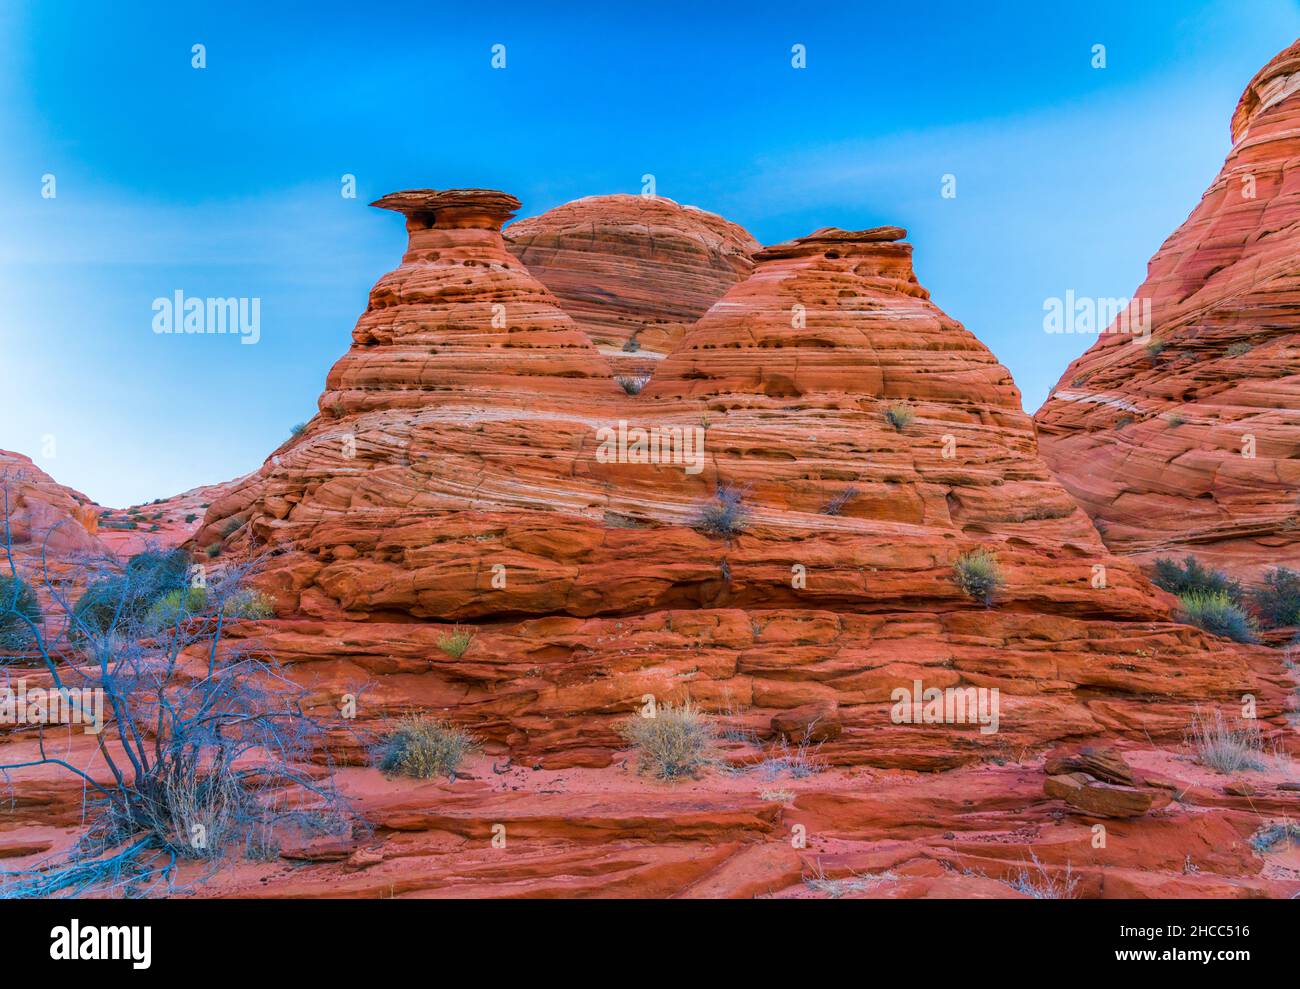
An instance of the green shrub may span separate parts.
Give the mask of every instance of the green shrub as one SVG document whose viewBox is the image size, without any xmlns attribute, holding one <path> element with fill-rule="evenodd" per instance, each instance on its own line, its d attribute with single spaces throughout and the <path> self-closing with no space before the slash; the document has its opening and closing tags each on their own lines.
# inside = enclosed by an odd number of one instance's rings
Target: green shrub
<svg viewBox="0 0 1300 989">
<path fill-rule="evenodd" d="M 190 513 L 186 515 L 184 521 L 188 524 L 194 522 L 198 518 L 197 514 Z"/>
<path fill-rule="evenodd" d="M 209 558 L 215 558 L 220 555 L 222 548 L 221 543 L 213 543 L 206 547 L 205 552 Z"/>
<path fill-rule="evenodd" d="M 988 606 L 992 604 L 996 591 L 1003 585 L 1003 578 L 995 556 L 989 551 L 983 548 L 979 548 L 959 556 L 954 566 L 954 579 L 957 585 L 964 593 Z"/>
<path fill-rule="evenodd" d="M 153 603 L 146 616 L 146 626 L 153 630 L 175 625 L 211 609 L 210 595 L 205 587 L 188 587 L 170 592 Z M 258 620 L 274 617 L 274 600 L 267 595 L 252 589 L 240 589 L 225 599 L 223 612 L 225 619 L 232 620 L 244 619 Z"/>
<path fill-rule="evenodd" d="M 697 506 L 694 528 L 708 535 L 717 536 L 729 539 L 743 531 L 747 524 L 749 510 L 744 503 L 747 489 L 732 484 L 719 484 L 713 499 Z"/>
<path fill-rule="evenodd" d="M 1226 350 L 1226 354 L 1231 357 L 1237 357 L 1242 356 L 1251 351 L 1252 347 L 1249 343 L 1243 341 L 1231 344 Z"/>
<path fill-rule="evenodd" d="M 1162 353 L 1167 349 L 1167 343 L 1161 341 L 1151 340 L 1145 346 L 1145 351 L 1148 358 L 1153 361 L 1159 358 Z"/>
<path fill-rule="evenodd" d="M 0 652 L 13 652 L 24 651 L 35 646 L 35 636 L 25 618 L 38 626 L 43 618 L 36 594 L 32 587 L 20 578 L 3 573 L 0 577 Z"/>
<path fill-rule="evenodd" d="M 275 603 L 273 598 L 261 592 L 250 589 L 243 589 L 230 596 L 226 601 L 224 612 L 226 617 L 235 619 L 262 620 L 275 616 Z"/>
<path fill-rule="evenodd" d="M 621 733 L 638 750 L 638 773 L 650 772 L 659 779 L 673 780 L 688 776 L 693 777 L 715 760 L 713 752 L 717 734 L 713 720 L 704 714 L 689 699 L 677 706 L 667 702 L 658 706 L 655 717 L 648 718 L 639 713 L 629 716 L 620 726 Z"/>
<path fill-rule="evenodd" d="M 147 551 L 130 557 L 122 573 L 100 578 L 91 582 L 73 609 L 75 633 L 103 633 L 131 622 L 143 620 L 154 603 L 170 592 L 185 588 L 188 582 L 189 558 L 183 550 Z"/>
<path fill-rule="evenodd" d="M 148 629 L 157 630 L 179 624 L 194 616 L 203 612 L 208 603 L 208 594 L 205 588 L 197 587 L 190 587 L 171 591 L 153 603 L 147 612 L 145 622 Z"/>
<path fill-rule="evenodd" d="M 291 427 L 291 433 L 293 437 L 297 437 L 306 431 L 308 423 L 304 422 L 300 422 Z"/>
<path fill-rule="evenodd" d="M 1162 558 L 1156 560 L 1152 580 L 1157 586 L 1178 596 L 1190 593 L 1225 593 L 1234 603 L 1242 601 L 1242 587 L 1219 571 L 1204 567 L 1191 555 L 1187 555 L 1182 566 L 1172 559 Z"/>
<path fill-rule="evenodd" d="M 461 658 L 467 650 L 472 640 L 472 632 L 456 627 L 452 632 L 440 638 L 437 646 L 447 655 L 457 659 Z"/>
<path fill-rule="evenodd" d="M 906 403 L 897 403 L 885 411 L 885 419 L 896 431 L 900 432 L 916 418 L 912 409 Z"/>
<path fill-rule="evenodd" d="M 465 757 L 478 748 L 477 740 L 469 733 L 447 722 L 425 716 L 410 715 L 399 720 L 395 728 L 380 745 L 376 762 L 383 773 L 425 779 L 442 776 L 454 778 L 457 769 Z"/>
<path fill-rule="evenodd" d="M 1230 638 L 1237 642 L 1248 643 L 1256 641 L 1250 621 L 1244 610 L 1233 602 L 1227 593 L 1221 591 L 1215 592 L 1192 591 L 1179 596 L 1180 606 L 1180 617 L 1187 622 L 1213 634 Z"/>
<path fill-rule="evenodd" d="M 1264 586 L 1252 592 L 1253 603 L 1267 627 L 1274 628 L 1300 624 L 1300 573 L 1281 567 L 1269 570 L 1264 577 Z"/>
</svg>

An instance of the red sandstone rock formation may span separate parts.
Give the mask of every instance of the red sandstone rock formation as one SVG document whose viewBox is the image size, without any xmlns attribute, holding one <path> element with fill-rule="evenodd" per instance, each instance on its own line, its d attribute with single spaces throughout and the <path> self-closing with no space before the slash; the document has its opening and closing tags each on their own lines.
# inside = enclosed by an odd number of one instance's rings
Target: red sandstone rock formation
<svg viewBox="0 0 1300 989">
<path fill-rule="evenodd" d="M 496 753 L 549 766 L 605 766 L 623 745 L 615 726 L 647 694 L 740 708 L 766 729 L 786 712 L 820 704 L 838 729 L 821 750 L 832 763 L 935 769 L 980 760 L 995 746 L 1028 749 L 1074 735 L 1180 736 L 1195 704 L 1256 694 L 1267 718 L 1280 714 L 1281 691 L 1260 650 L 1231 648 L 1169 620 L 1169 599 L 1105 549 L 1090 523 L 1045 469 L 1011 377 L 979 342 L 927 300 L 897 227 L 856 233 L 829 230 L 757 253 L 757 267 L 695 324 L 640 396 L 624 396 L 583 332 L 503 246 L 497 228 L 513 202 L 499 192 L 403 193 L 379 201 L 406 211 L 412 243 L 399 269 L 380 280 L 348 354 L 331 373 L 319 416 L 252 477 L 213 505 L 198 542 L 224 538 L 229 553 L 252 547 L 275 554 L 265 579 L 290 619 L 235 628 L 244 644 L 275 655 L 318 684 L 322 710 L 367 681 L 366 719 L 415 707 L 441 711 L 474 726 Z M 890 694 L 921 679 L 927 687 L 999 687 L 1004 711 L 999 734 L 892 720 Z M 623 420 L 630 426 L 701 434 L 704 455 L 696 472 L 681 463 L 609 462 L 599 437 Z M 1006 579 L 993 609 L 963 593 L 952 577 L 960 555 L 982 547 L 996 553 Z M 697 517 L 720 483 L 745 485 L 746 527 L 729 540 L 699 530 Z M 454 621 L 470 622 L 475 638 L 463 657 L 438 648 Z"/>
<path fill-rule="evenodd" d="M 102 553 L 104 548 L 96 537 L 98 526 L 98 507 L 83 494 L 57 483 L 26 456 L 0 449 L 0 541 L 4 535 L 5 514 L 7 509 L 9 537 L 15 553 L 31 566 L 38 566 L 43 555 L 53 564 L 61 564 L 71 555 Z"/>
<path fill-rule="evenodd" d="M 658 197 L 611 195 L 586 197 L 510 225 L 505 234 L 508 248 L 553 294 L 619 372 L 646 373 L 676 344 L 684 330 L 752 269 L 751 255 L 760 246 L 746 230 L 714 214 Z"/>
<path fill-rule="evenodd" d="M 1249 84 L 1231 121 L 1232 149 L 1222 170 L 1186 222 L 1161 246 L 1135 299 L 1150 306 L 1150 342 L 1122 333 L 1105 334 L 1072 364 L 1036 417 L 1044 457 L 1067 489 L 1093 517 L 1111 549 L 1143 558 L 1193 553 L 1250 580 L 1272 565 L 1300 566 L 1300 48 L 1299 41 L 1273 59 Z"/>
<path fill-rule="evenodd" d="M 903 230 L 825 231 L 756 253 L 756 266 L 684 334 L 640 396 L 625 395 L 583 328 L 505 247 L 498 228 L 517 203 L 504 194 L 477 191 L 398 193 L 379 202 L 406 214 L 412 243 L 398 269 L 380 280 L 308 428 L 214 501 L 193 544 L 266 555 L 263 582 L 278 600 L 280 618 L 231 624 L 230 643 L 276 659 L 311 692 L 310 709 L 334 725 L 340 786 L 375 829 L 372 836 L 284 847 L 281 862 L 233 864 L 200 890 L 239 896 L 1021 896 L 1031 882 L 1079 896 L 1288 896 L 1300 890 L 1285 851 L 1255 852 L 1249 837 L 1296 806 L 1279 767 L 1249 773 L 1250 792 L 1225 790 L 1211 773 L 1151 744 L 1179 741 L 1196 707 L 1254 696 L 1266 730 L 1280 737 L 1287 678 L 1270 649 L 1237 646 L 1168 620 L 1171 600 L 1105 548 L 1092 525 L 1045 468 L 1010 375 L 977 340 L 933 305 L 913 274 Z M 669 786 L 641 777 L 616 728 L 650 694 L 660 700 L 694 699 L 734 730 L 716 754 L 732 770 Z M 414 709 L 466 724 L 484 744 L 453 782 L 386 779 L 367 763 L 363 732 Z M 67 846 L 79 821 L 79 782 L 21 768 L 0 852 L 15 869 Z M 897 717 L 895 690 L 925 687 L 999 690 L 999 730 Z M 988 608 L 956 584 L 953 564 L 976 547 L 994 552 L 1005 579 Z M 641 456 L 635 430 L 673 439 L 703 435 L 702 459 Z M 730 534 L 701 524 L 718 485 L 736 485 L 744 517 Z M 805 736 L 814 741 L 812 773 L 789 771 L 790 750 Z M 31 737 L 0 732 L 9 762 L 29 761 Z M 61 752 L 93 766 L 93 740 L 73 734 Z M 464 654 L 444 646 L 455 622 L 473 634 Z M 357 699 L 357 722 L 338 718 L 345 693 Z M 491 844 L 504 825 L 508 852 Z"/>
</svg>

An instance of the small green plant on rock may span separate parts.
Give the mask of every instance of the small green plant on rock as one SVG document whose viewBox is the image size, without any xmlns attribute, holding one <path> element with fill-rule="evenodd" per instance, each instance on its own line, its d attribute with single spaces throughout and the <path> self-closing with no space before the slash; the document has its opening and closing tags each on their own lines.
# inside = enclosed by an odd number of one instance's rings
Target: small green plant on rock
<svg viewBox="0 0 1300 989">
<path fill-rule="evenodd" d="M 988 606 L 992 604 L 997 590 L 1004 584 L 1000 568 L 993 553 L 982 547 L 960 555 L 954 565 L 954 579 L 959 588 L 969 596 Z"/>
<path fill-rule="evenodd" d="M 906 403 L 897 403 L 885 411 L 885 419 L 896 431 L 901 432 L 915 419 L 914 411 Z"/>
<path fill-rule="evenodd" d="M 472 633 L 468 630 L 456 627 L 453 631 L 441 637 L 438 642 L 438 647 L 447 655 L 453 658 L 459 659 L 465 654 L 472 640 Z"/>
</svg>

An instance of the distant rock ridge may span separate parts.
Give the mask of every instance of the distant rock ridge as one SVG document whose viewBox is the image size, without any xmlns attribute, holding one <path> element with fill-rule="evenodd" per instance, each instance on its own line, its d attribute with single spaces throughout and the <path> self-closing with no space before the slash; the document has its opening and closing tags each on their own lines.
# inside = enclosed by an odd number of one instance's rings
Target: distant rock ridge
<svg viewBox="0 0 1300 989">
<path fill-rule="evenodd" d="M 552 292 L 619 372 L 646 373 L 680 339 L 682 332 L 752 269 L 751 255 L 760 246 L 745 229 L 712 213 L 661 197 L 620 194 L 582 198 L 513 224 L 504 233 L 509 248 Z"/>
</svg>

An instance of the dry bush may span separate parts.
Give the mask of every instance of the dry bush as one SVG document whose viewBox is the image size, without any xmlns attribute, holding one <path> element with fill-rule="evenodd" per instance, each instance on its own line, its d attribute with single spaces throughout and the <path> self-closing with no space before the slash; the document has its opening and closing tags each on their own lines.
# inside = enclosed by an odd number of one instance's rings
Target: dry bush
<svg viewBox="0 0 1300 989">
<path fill-rule="evenodd" d="M 1258 725 L 1252 722 L 1239 722 L 1234 725 L 1228 723 L 1216 708 L 1211 719 L 1197 708 L 1187 735 L 1188 744 L 1193 748 L 1197 760 L 1200 764 L 1230 775 L 1246 770 L 1262 770 L 1266 768 L 1263 740 Z"/>
<path fill-rule="evenodd" d="M 478 748 L 477 739 L 470 733 L 445 721 L 421 715 L 408 715 L 398 721 L 395 728 L 380 746 L 377 761 L 379 767 L 384 773 L 424 779 L 439 777 L 447 777 L 454 780 L 458 768 L 464 759 Z"/>
<path fill-rule="evenodd" d="M 638 750 L 638 773 L 650 772 L 658 778 L 668 780 L 697 776 L 704 769 L 715 762 L 714 748 L 717 738 L 717 729 L 713 720 L 687 699 L 680 706 L 668 702 L 658 705 L 654 717 L 645 717 L 639 713 L 629 716 L 620 726 L 623 736 Z"/>
</svg>

